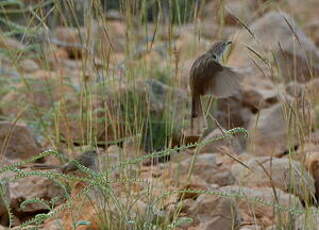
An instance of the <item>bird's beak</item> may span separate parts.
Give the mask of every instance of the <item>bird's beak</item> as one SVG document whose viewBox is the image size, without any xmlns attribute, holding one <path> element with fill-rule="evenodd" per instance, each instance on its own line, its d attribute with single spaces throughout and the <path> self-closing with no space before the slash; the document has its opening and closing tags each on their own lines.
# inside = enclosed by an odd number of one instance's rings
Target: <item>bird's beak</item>
<svg viewBox="0 0 319 230">
<path fill-rule="evenodd" d="M 225 63 L 227 60 L 232 48 L 231 45 L 232 45 L 232 41 L 226 41 L 225 44 L 223 52 L 223 55 L 221 57 L 222 62 Z"/>
</svg>

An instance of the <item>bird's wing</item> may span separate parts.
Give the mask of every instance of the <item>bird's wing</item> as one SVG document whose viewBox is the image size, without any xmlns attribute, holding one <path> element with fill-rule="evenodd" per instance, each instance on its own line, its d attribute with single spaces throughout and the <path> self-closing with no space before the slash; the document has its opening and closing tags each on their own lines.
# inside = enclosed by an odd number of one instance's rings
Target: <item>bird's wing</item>
<svg viewBox="0 0 319 230">
<path fill-rule="evenodd" d="M 235 71 L 230 67 L 224 66 L 214 60 L 208 55 L 204 54 L 195 61 L 192 66 L 191 70 L 190 79 L 190 83 L 191 89 L 193 93 L 195 92 L 199 95 L 212 95 L 219 98 L 228 97 L 234 94 L 239 90 L 240 86 L 240 74 Z"/>
<path fill-rule="evenodd" d="M 221 71 L 223 67 L 218 63 L 213 60 L 209 55 L 205 53 L 205 54 L 196 59 L 191 68 L 190 75 L 190 86 L 192 90 L 196 90 L 199 94 L 203 95 L 207 93 L 209 94 L 211 93 L 206 91 L 209 87 L 210 83 L 214 77 L 215 73 Z"/>
<path fill-rule="evenodd" d="M 222 98 L 228 97 L 234 95 L 240 88 L 240 74 L 236 72 L 229 67 L 223 66 L 223 70 L 216 73 L 212 82 L 211 82 L 209 90 L 211 94 L 217 97 Z"/>
</svg>

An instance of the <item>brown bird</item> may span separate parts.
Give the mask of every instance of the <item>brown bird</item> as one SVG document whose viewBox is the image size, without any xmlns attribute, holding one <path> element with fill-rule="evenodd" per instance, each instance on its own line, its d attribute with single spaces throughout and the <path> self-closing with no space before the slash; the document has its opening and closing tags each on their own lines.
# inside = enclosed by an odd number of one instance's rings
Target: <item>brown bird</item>
<svg viewBox="0 0 319 230">
<path fill-rule="evenodd" d="M 196 59 L 191 68 L 190 73 L 190 81 L 189 81 L 191 92 L 192 101 L 191 110 L 191 128 L 193 131 L 193 119 L 200 116 L 203 116 L 203 111 L 201 105 L 201 101 L 200 97 L 206 95 L 211 95 L 218 98 L 223 98 L 228 97 L 232 95 L 238 90 L 240 86 L 239 81 L 239 75 L 230 68 L 221 64 L 221 61 L 227 51 L 231 47 L 232 41 L 221 41 L 216 43 L 205 53 Z"/>
<path fill-rule="evenodd" d="M 98 169 L 97 157 L 97 153 L 95 150 L 91 150 L 83 153 L 79 156 L 73 160 L 61 166 L 62 165 L 57 165 L 37 164 L 33 164 L 26 167 L 28 167 L 36 169 L 57 169 L 61 170 L 61 172 L 65 174 L 76 171 L 78 168 L 77 164 L 76 165 L 75 161 L 79 164 L 80 164 L 95 171 L 99 170 Z"/>
</svg>

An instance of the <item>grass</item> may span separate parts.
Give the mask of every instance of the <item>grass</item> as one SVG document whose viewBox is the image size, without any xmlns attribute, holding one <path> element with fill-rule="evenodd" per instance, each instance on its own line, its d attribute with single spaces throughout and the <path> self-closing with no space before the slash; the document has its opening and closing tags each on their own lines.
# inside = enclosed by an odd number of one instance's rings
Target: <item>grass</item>
<svg viewBox="0 0 319 230">
<path fill-rule="evenodd" d="M 278 218 L 278 229 L 293 229 L 291 221 L 287 221 L 282 213 L 288 213 L 293 220 L 296 215 L 308 212 L 308 208 L 300 210 L 293 207 L 281 207 L 276 199 L 272 204 L 261 200 L 251 200 L 239 193 L 232 194 L 198 190 L 168 189 L 156 195 L 156 181 L 152 178 L 148 180 L 142 177 L 142 161 L 174 155 L 178 151 L 182 153 L 191 148 L 204 146 L 205 141 L 185 146 L 182 133 L 189 125 L 189 103 L 187 97 L 180 96 L 174 89 L 183 88 L 186 80 L 181 75 L 181 56 L 186 55 L 192 57 L 198 56 L 197 49 L 202 42 L 200 27 L 200 19 L 203 8 L 194 1 L 178 0 L 167 1 L 170 10 L 166 12 L 164 1 L 155 0 L 151 1 L 143 0 L 137 1 L 123 0 L 117 5 L 124 16 L 123 25 L 127 29 L 121 38 L 115 37 L 110 28 L 113 22 L 106 19 L 103 6 L 99 0 L 88 1 L 89 5 L 79 9 L 73 0 L 43 0 L 28 9 L 20 0 L 12 1 L 7 0 L 0 2 L 0 23 L 2 30 L 0 36 L 0 54 L 9 58 L 9 63 L 0 63 L 0 97 L 13 93 L 13 89 L 17 89 L 17 96 L 22 95 L 20 100 L 12 94 L 13 100 L 0 102 L 0 119 L 9 121 L 20 120 L 27 123 L 43 142 L 55 149 L 75 150 L 75 145 L 103 146 L 116 145 L 135 147 L 128 150 L 124 147 L 119 161 L 103 172 L 95 173 L 84 167 L 79 166 L 86 177 L 71 176 L 52 172 L 28 171 L 22 170 L 18 167 L 49 155 L 60 155 L 56 150 L 46 151 L 31 159 L 0 168 L 0 174 L 4 175 L 8 171 L 14 172 L 16 176 L 9 181 L 36 175 L 48 178 L 58 184 L 64 190 L 63 198 L 66 202 L 55 208 L 55 200 L 48 201 L 37 199 L 28 200 L 21 204 L 40 203 L 48 208 L 46 213 L 38 214 L 22 224 L 22 227 L 38 227 L 48 219 L 57 217 L 66 210 L 71 212 L 72 229 L 91 224 L 74 206 L 82 203 L 84 208 L 90 203 L 97 214 L 97 229 L 163 229 L 167 230 L 176 229 L 193 221 L 190 217 L 182 217 L 181 207 L 164 216 L 162 210 L 169 199 L 178 194 L 194 193 L 215 195 L 230 198 L 242 199 L 249 203 L 255 203 L 273 207 Z M 300 103 L 284 102 L 284 115 L 289 129 L 288 138 L 297 138 L 302 145 L 305 138 L 313 129 L 304 98 Z M 78 33 L 79 39 L 76 47 L 68 47 L 74 51 L 73 60 L 62 60 L 58 57 L 59 45 L 68 46 L 71 44 L 56 44 L 47 41 L 44 35 L 50 25 L 53 30 L 58 24 L 73 28 Z M 194 41 L 186 50 L 179 50 L 175 36 L 185 23 L 195 23 Z M 35 76 L 21 71 L 20 61 L 31 58 L 36 61 L 42 70 L 54 72 L 49 77 Z M 281 79 L 279 67 L 267 56 L 249 47 L 249 51 L 256 64 L 261 60 L 269 72 L 274 73 Z M 219 29 L 217 39 L 221 38 L 225 23 L 224 1 L 219 1 L 218 17 Z M 1 46 L 1 39 L 7 39 L 11 37 L 19 40 L 27 45 L 16 48 Z M 87 185 L 78 194 L 71 193 L 68 185 L 84 181 Z M 98 23 L 103 40 L 93 37 L 94 31 L 93 21 Z M 227 138 L 234 134 L 247 132 L 243 129 L 226 130 L 226 135 L 219 138 Z M 255 37 L 248 25 L 236 17 L 239 25 Z M 294 153 L 294 143 L 288 141 L 289 145 L 288 152 L 289 156 Z M 9 228 L 13 223 L 12 212 L 7 204 L 10 219 Z M 118 54 L 114 46 L 119 46 L 125 52 Z M 259 10 L 265 10 L 270 3 L 266 1 Z M 196 164 L 196 157 L 200 147 L 193 156 L 192 165 Z M 2 68 L 7 71 L 4 67 L 11 67 L 10 71 L 2 74 Z M 192 177 L 192 166 L 188 171 L 188 178 Z M 178 182 L 183 175 L 173 175 Z M 136 187 L 142 187 L 141 192 L 133 192 Z M 121 191 L 116 190 L 116 185 L 121 185 Z M 171 162 L 162 167 L 171 168 Z M 114 178 L 114 171 L 118 172 L 118 178 Z M 147 155 L 141 154 L 141 150 L 151 154 Z M 162 40 L 160 33 L 168 38 Z M 140 202 L 146 204 L 141 209 Z M 80 31 L 84 24 L 84 32 Z M 148 23 L 151 18 L 152 24 Z"/>
</svg>

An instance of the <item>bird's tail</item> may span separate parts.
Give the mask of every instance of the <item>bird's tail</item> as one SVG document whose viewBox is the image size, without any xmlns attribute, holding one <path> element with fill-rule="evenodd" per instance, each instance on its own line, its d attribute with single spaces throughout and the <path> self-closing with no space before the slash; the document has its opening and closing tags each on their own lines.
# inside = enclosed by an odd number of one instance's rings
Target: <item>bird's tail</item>
<svg viewBox="0 0 319 230">
<path fill-rule="evenodd" d="M 193 96 L 192 99 L 191 115 L 192 118 L 194 118 L 198 117 L 201 110 L 201 106 L 200 97 L 198 96 Z"/>
<path fill-rule="evenodd" d="M 195 118 L 201 115 L 202 112 L 201 107 L 200 96 L 193 96 L 192 98 L 191 115 L 191 129 L 193 132 L 193 126 L 194 124 L 193 125 L 194 118 Z"/>
</svg>

